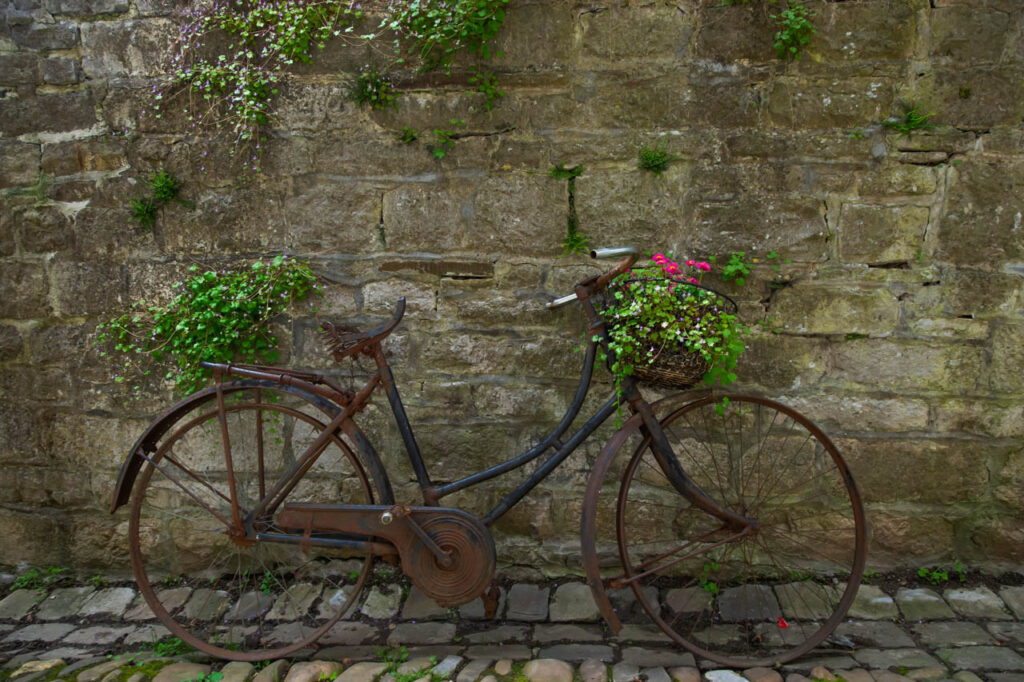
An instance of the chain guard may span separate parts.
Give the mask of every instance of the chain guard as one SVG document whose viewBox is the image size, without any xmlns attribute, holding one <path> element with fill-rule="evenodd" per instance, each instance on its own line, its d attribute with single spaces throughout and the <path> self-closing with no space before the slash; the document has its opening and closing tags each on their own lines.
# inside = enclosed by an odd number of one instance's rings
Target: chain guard
<svg viewBox="0 0 1024 682">
<path fill-rule="evenodd" d="M 420 508 L 413 512 L 413 518 L 441 549 L 451 554 L 452 564 L 443 568 L 429 549 L 417 540 L 409 546 L 400 548 L 403 571 L 425 594 L 444 607 L 458 606 L 469 602 L 483 594 L 493 581 L 496 564 L 496 555 L 493 540 L 487 527 L 476 517 L 458 510 L 428 511 Z"/>
</svg>

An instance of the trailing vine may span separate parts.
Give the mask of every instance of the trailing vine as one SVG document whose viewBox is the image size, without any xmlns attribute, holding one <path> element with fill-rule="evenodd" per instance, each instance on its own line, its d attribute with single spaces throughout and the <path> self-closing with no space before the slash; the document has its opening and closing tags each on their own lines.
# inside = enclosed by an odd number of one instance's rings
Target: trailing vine
<svg viewBox="0 0 1024 682">
<path fill-rule="evenodd" d="M 150 361 L 172 360 L 176 368 L 168 370 L 163 378 L 175 381 L 176 389 L 183 394 L 191 393 L 204 386 L 211 374 L 199 365 L 201 361 L 229 362 L 234 360 L 276 362 L 278 340 L 269 330 L 270 321 L 294 302 L 304 299 L 313 291 L 319 295 L 315 276 L 308 263 L 278 256 L 269 262 L 257 261 L 247 268 L 234 271 L 201 270 L 194 265 L 188 269 L 192 275 L 174 287 L 181 291 L 168 305 L 152 305 L 143 300 L 133 303 L 131 311 L 99 325 L 96 343 L 104 357 L 111 353 L 123 359 L 121 371 L 113 377 L 119 383 L 151 375 Z M 131 387 L 137 395 L 142 388 L 136 383 Z"/>
<path fill-rule="evenodd" d="M 294 63 L 311 63 L 314 50 L 325 47 L 327 40 L 349 35 L 363 15 L 357 0 L 202 0 L 187 14 L 181 29 L 167 89 L 170 97 L 186 96 L 189 118 L 194 124 L 230 131 L 239 143 L 258 140 L 259 127 L 271 121 L 271 99 L 277 94 L 282 73 Z M 156 94 L 158 117 L 165 92 Z M 213 49 L 226 43 L 226 50 Z"/>
<path fill-rule="evenodd" d="M 234 138 L 236 151 L 249 148 L 258 153 L 242 155 L 243 167 L 257 171 L 261 128 L 273 122 L 273 103 L 290 68 L 297 63 L 312 63 L 316 52 L 335 40 L 366 44 L 386 31 L 395 34 L 393 55 L 387 64 L 363 66 L 349 93 L 351 99 L 375 108 L 390 108 L 399 105 L 388 69 L 416 62 L 419 72 L 440 69 L 450 72 L 454 57 L 462 49 L 484 60 L 498 54 L 491 45 L 505 19 L 505 0 L 294 0 L 196 0 L 182 23 L 170 72 L 163 87 L 155 93 L 154 114 L 160 118 L 171 101 L 180 102 L 194 126 L 229 132 Z M 484 109 L 490 110 L 502 95 L 495 74 L 477 69 L 469 83 L 486 97 Z M 382 16 L 375 30 L 359 34 L 371 23 L 367 11 Z"/>
</svg>

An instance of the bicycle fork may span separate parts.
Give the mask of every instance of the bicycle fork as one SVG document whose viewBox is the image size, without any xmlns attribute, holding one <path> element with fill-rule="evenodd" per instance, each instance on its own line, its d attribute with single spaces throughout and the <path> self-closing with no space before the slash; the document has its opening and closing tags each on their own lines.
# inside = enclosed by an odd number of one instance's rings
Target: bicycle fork
<svg viewBox="0 0 1024 682">
<path fill-rule="evenodd" d="M 650 442 L 649 446 L 660 468 L 677 492 L 702 511 L 722 521 L 723 525 L 686 541 L 681 545 L 632 567 L 628 574 L 608 581 L 608 587 L 620 588 L 678 564 L 691 558 L 758 532 L 759 524 L 757 519 L 744 516 L 722 506 L 705 495 L 682 468 L 660 424 L 655 417 L 649 403 L 640 398 L 629 402 L 642 420 L 641 433 L 645 432 Z M 724 531 L 727 535 L 722 537 Z"/>
<path fill-rule="evenodd" d="M 676 490 L 699 509 L 723 521 L 723 528 L 736 533 L 735 539 L 743 535 L 756 534 L 759 529 L 758 519 L 744 516 L 722 506 L 705 495 L 683 470 L 660 424 L 654 415 L 649 403 L 641 399 L 634 402 L 632 407 L 641 417 L 643 421 L 642 431 L 646 431 L 651 442 L 650 446 L 653 454 L 661 469 Z"/>
</svg>

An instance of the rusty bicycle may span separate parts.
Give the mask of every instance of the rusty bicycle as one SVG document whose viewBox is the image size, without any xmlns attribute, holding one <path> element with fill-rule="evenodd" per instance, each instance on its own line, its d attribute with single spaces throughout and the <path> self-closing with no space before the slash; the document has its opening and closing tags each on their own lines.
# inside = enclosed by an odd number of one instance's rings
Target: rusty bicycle
<svg viewBox="0 0 1024 682">
<path fill-rule="evenodd" d="M 140 591 L 157 618 L 184 641 L 219 658 L 253 660 L 282 656 L 315 642 L 358 605 L 378 559 L 397 565 L 413 584 L 442 606 L 458 606 L 480 597 L 494 613 L 496 555 L 489 528 L 622 407 L 622 423 L 595 460 L 584 496 L 581 518 L 582 564 L 595 600 L 611 631 L 618 633 L 624 619 L 646 618 L 686 651 L 730 666 L 774 665 L 799 657 L 822 643 L 834 631 L 854 599 L 865 566 L 866 528 L 863 506 L 848 467 L 830 439 L 808 419 L 785 405 L 757 395 L 730 394 L 727 406 L 717 390 L 696 387 L 650 403 L 631 376 L 575 432 L 570 431 L 590 391 L 599 348 L 609 353 L 607 331 L 596 301 L 611 281 L 628 270 L 639 254 L 635 249 L 604 249 L 592 256 L 624 258 L 610 270 L 587 279 L 548 307 L 580 303 L 590 331 L 576 395 L 558 424 L 535 447 L 477 473 L 444 483 L 430 476 L 381 344 L 404 316 L 403 298 L 389 321 L 372 331 L 324 325 L 334 358 L 369 357 L 374 367 L 361 387 L 350 389 L 319 373 L 255 365 L 209 364 L 216 382 L 161 413 L 132 447 L 120 471 L 110 511 L 130 502 L 129 553 Z M 356 420 L 375 392 L 384 392 L 422 497 L 420 506 L 399 505 L 382 459 Z M 537 468 L 483 516 L 440 504 L 443 498 L 535 462 Z M 612 596 L 633 595 L 630 613 L 612 607 Z"/>
</svg>

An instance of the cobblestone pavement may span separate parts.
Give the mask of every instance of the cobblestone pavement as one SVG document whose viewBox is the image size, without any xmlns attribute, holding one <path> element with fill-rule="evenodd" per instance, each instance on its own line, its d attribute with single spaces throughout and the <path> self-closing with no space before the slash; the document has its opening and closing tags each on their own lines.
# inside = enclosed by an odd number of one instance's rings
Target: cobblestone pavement
<svg viewBox="0 0 1024 682">
<path fill-rule="evenodd" d="M 636 678 L 654 682 L 698 682 L 702 678 L 713 681 L 802 682 L 839 676 L 850 682 L 889 682 L 901 679 L 1024 682 L 1024 586 L 1000 584 L 927 588 L 864 586 L 836 636 L 812 656 L 775 671 L 761 669 L 730 671 L 678 651 L 652 626 L 630 622 L 616 638 L 604 626 L 584 584 L 575 578 L 542 584 L 512 583 L 503 589 L 497 619 L 486 621 L 480 600 L 458 609 L 442 609 L 414 589 L 374 587 L 356 614 L 334 626 L 317 647 L 263 667 L 210 660 L 202 655 L 168 651 L 168 632 L 155 622 L 133 585 L 59 587 L 44 593 L 29 589 L 10 590 L 0 604 L 0 677 L 26 682 L 46 682 L 59 679 L 86 682 L 176 682 L 183 680 L 234 682 L 316 682 L 335 678 L 341 682 L 411 682 L 415 679 L 499 682 L 628 682 Z M 618 601 L 620 614 L 628 610 L 628 603 Z M 628 600 L 629 594 L 617 594 L 615 600 Z M 282 620 L 282 629 L 297 623 Z"/>
</svg>

